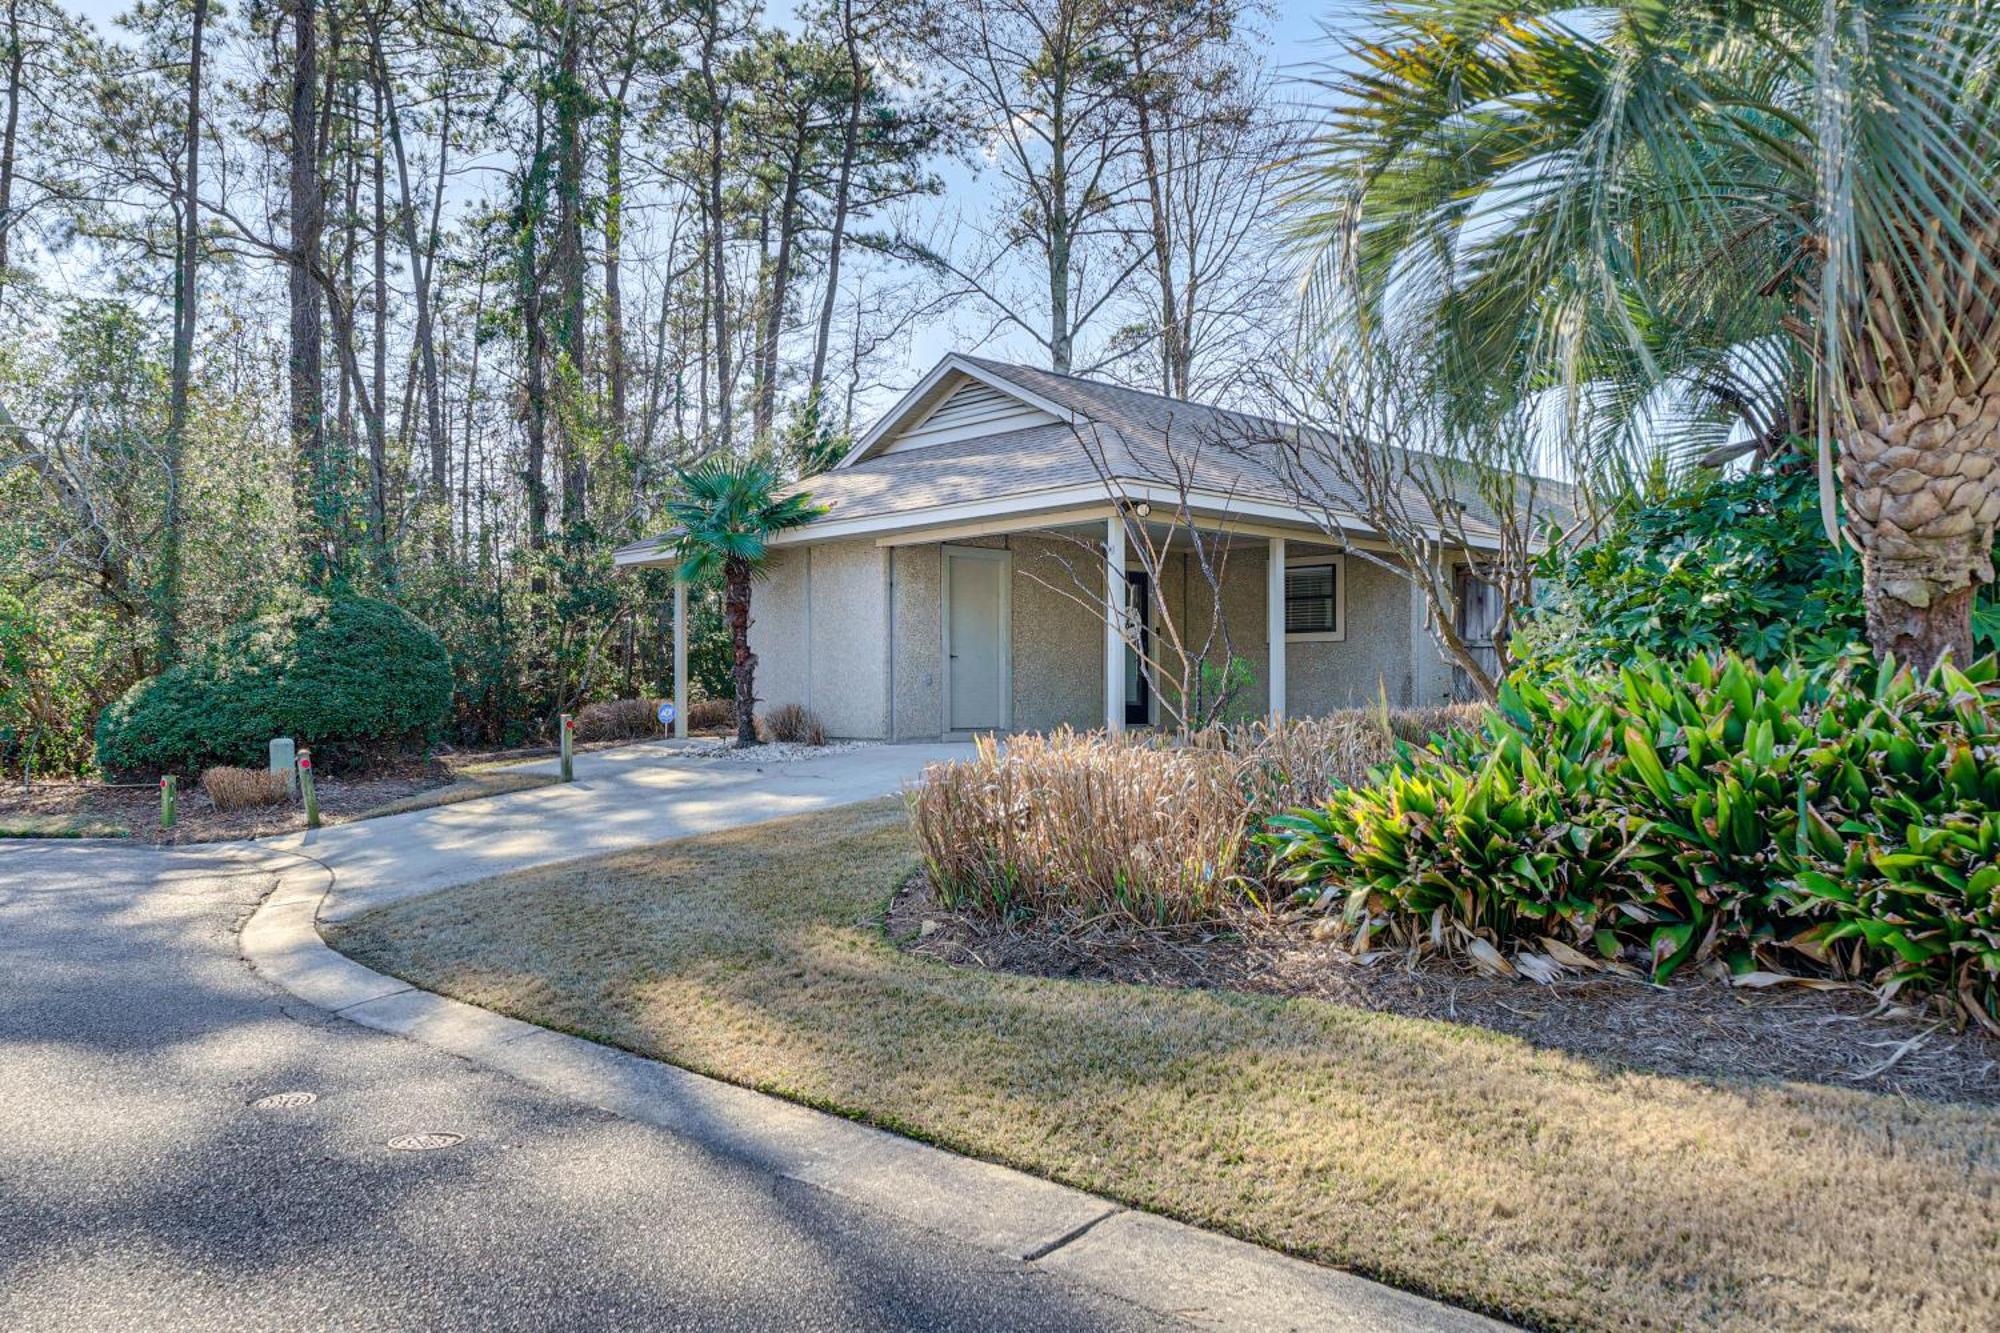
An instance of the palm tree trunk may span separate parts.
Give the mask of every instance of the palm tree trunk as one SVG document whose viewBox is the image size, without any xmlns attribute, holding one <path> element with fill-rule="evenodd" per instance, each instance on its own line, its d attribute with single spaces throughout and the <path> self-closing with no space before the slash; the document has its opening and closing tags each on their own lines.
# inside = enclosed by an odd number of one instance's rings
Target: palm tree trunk
<svg viewBox="0 0 2000 1333">
<path fill-rule="evenodd" d="M 725 565 L 725 605 L 732 635 L 736 714 L 737 747 L 746 748 L 756 745 L 754 677 L 756 658 L 749 646 L 751 591 L 751 571 L 748 563 L 732 558 Z"/>
<path fill-rule="evenodd" d="M 1994 580 L 1993 550 L 2000 513 L 2000 357 L 1978 313 L 1945 336 L 1908 336 L 1913 324 L 1878 299 L 1870 313 L 1878 352 L 1861 360 L 1852 393 L 1855 420 L 1842 443 L 1840 472 L 1851 528 L 1861 545 L 1868 638 L 1874 649 L 1925 672 L 1947 654 L 1962 666 L 1973 658 L 1971 610 L 1976 588 Z"/>
</svg>

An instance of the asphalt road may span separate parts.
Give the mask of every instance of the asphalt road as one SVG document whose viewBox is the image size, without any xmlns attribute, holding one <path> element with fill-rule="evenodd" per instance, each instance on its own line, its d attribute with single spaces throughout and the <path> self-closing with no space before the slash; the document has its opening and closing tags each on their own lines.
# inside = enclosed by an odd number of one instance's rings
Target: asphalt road
<svg viewBox="0 0 2000 1333">
<path fill-rule="evenodd" d="M 0 843 L 0 1329 L 232 1328 L 1084 1329 L 1157 1327 L 1153 1317 L 1106 1296 L 709 1152 L 664 1132 L 571 1104 L 450 1056 L 325 1015 L 272 989 L 239 959 L 235 929 L 270 883 L 269 874 L 229 852 L 197 848 L 168 851 L 100 844 Z M 390 1139 L 433 1132 L 463 1135 L 462 1143 L 435 1151 L 392 1151 Z M 307 1106 L 257 1110 L 250 1102 L 284 1091 L 316 1094 Z"/>
</svg>

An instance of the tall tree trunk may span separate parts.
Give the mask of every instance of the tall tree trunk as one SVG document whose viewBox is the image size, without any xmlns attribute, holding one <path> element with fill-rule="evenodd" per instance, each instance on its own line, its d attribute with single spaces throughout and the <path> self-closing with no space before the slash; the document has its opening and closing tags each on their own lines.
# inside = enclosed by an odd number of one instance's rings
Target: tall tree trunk
<svg viewBox="0 0 2000 1333">
<path fill-rule="evenodd" d="M 1189 363 L 1187 330 L 1182 325 L 1173 269 L 1169 215 L 1172 181 L 1160 162 L 1157 139 L 1160 132 L 1146 76 L 1144 45 L 1136 31 L 1132 42 L 1131 65 L 1136 91 L 1133 102 L 1149 218 L 1159 310 L 1163 392 L 1169 397 L 1188 397 Z"/>
<path fill-rule="evenodd" d="M 25 44 L 20 23 L 20 0 L 7 0 L 7 43 L 6 50 L 7 86 L 4 130 L 0 130 L 0 297 L 6 291 L 6 272 L 11 258 L 10 241 L 13 228 L 13 200 L 16 171 L 20 107 L 24 92 Z M 195 20 L 196 33 L 200 30 L 205 15 L 198 8 Z"/>
<path fill-rule="evenodd" d="M 393 555 L 388 520 L 386 409 L 388 336 L 387 245 L 388 239 L 385 155 L 383 139 L 383 88 L 378 80 L 373 91 L 372 198 L 372 367 L 371 396 L 375 405 L 368 422 L 370 548 L 377 577 L 385 587 L 394 584 Z"/>
<path fill-rule="evenodd" d="M 1070 320 L 1070 267 L 1072 243 L 1069 186 L 1067 99 L 1068 90 L 1067 62 L 1059 51 L 1052 75 L 1049 128 L 1050 158 L 1046 198 L 1048 234 L 1047 275 L 1050 306 L 1049 349 L 1052 370 L 1067 375 L 1072 365 L 1072 332 Z"/>
<path fill-rule="evenodd" d="M 733 382 L 729 330 L 726 261 L 726 220 L 723 189 L 725 104 L 721 95 L 716 68 L 720 16 L 712 13 L 703 37 L 701 71 L 707 95 L 706 118 L 706 200 L 710 297 L 714 335 L 715 388 L 719 448 L 726 452 L 731 446 Z"/>
<path fill-rule="evenodd" d="M 197 325 L 197 269 L 199 257 L 199 162 L 203 46 L 208 0 L 195 0 L 192 16 L 179 225 L 174 294 L 174 329 L 170 368 L 169 410 L 164 449 L 166 479 L 157 593 L 157 645 L 161 666 L 177 661 L 180 654 L 182 539 L 182 485 L 191 383 L 192 351 Z M 7 153 L 11 156 L 12 118 L 10 110 Z M 4 215 L 5 201 L 0 199 L 0 215 Z"/>
<path fill-rule="evenodd" d="M 614 445 L 623 449 L 628 443 L 627 390 L 621 275 L 623 227 L 623 151 L 625 100 L 629 86 L 629 75 L 610 100 L 606 141 L 604 224 L 605 353 L 611 434 Z"/>
<path fill-rule="evenodd" d="M 461 522 L 461 559 L 469 558 L 472 547 L 471 514 L 471 464 L 475 426 L 478 417 L 480 344 L 475 332 L 472 338 L 464 402 L 463 436 L 460 467 L 459 494 Z M 483 317 L 486 286 L 486 267 L 481 265 L 471 326 L 476 332 Z"/>
<path fill-rule="evenodd" d="M 319 128 L 315 104 L 319 83 L 316 0 L 288 0 L 293 30 L 293 57 L 289 115 L 290 144 L 289 183 L 290 225 L 288 275 L 289 335 L 288 360 L 289 425 L 294 457 L 294 491 L 308 582 L 321 588 L 331 582 L 334 520 L 325 435 L 322 371 L 322 309 L 320 288 L 312 270 L 320 254 L 324 217 L 324 200 L 319 161 Z"/>
<path fill-rule="evenodd" d="M 557 171 L 557 234 L 552 262 L 559 301 L 556 348 L 561 370 L 559 426 L 562 520 L 567 529 L 584 519 L 587 463 L 577 417 L 583 412 L 585 275 L 583 236 L 583 130 L 585 95 L 581 80 L 581 32 L 577 0 L 564 0 L 556 95 Z"/>
<path fill-rule="evenodd" d="M 852 0 L 841 0 L 843 42 L 849 65 L 850 88 L 840 161 L 837 173 L 824 288 L 815 339 L 808 389 L 809 401 L 818 399 L 823 384 L 832 321 L 837 302 L 841 258 L 849 211 L 853 170 L 857 154 L 859 127 L 865 96 L 865 75 L 860 57 Z"/>
<path fill-rule="evenodd" d="M 376 78 L 381 97 L 388 140 L 396 162 L 399 190 L 398 220 L 411 270 L 415 311 L 415 332 L 425 406 L 429 470 L 427 502 L 442 509 L 438 556 L 442 560 L 449 543 L 449 441 L 442 415 L 443 401 L 429 288 L 430 267 L 425 247 L 419 244 L 407 154 L 395 92 L 383 50 L 380 22 L 371 22 L 370 37 Z"/>
<path fill-rule="evenodd" d="M 524 410 L 527 453 L 522 477 L 526 495 L 530 551 L 538 555 L 547 549 L 548 509 L 546 483 L 547 379 L 547 338 L 543 310 L 538 236 L 545 212 L 545 118 L 539 101 L 534 110 L 535 131 L 532 154 L 522 180 L 522 197 L 516 235 L 518 300 L 524 339 Z M 538 565 L 530 585 L 537 594 L 545 590 L 546 581 Z"/>
<path fill-rule="evenodd" d="M 808 127 L 802 123 L 792 146 L 777 223 L 778 230 L 777 247 L 770 280 L 769 297 L 759 346 L 758 395 L 755 410 L 755 433 L 760 440 L 768 437 L 775 417 L 779 345 L 789 296 L 789 282 L 797 221 L 799 193 L 803 175 Z"/>
<path fill-rule="evenodd" d="M 750 565 L 739 559 L 730 559 L 724 564 L 726 607 L 732 638 L 737 744 L 740 749 L 756 745 L 754 676 L 756 659 L 749 646 L 749 636 L 752 582 Z"/>
</svg>

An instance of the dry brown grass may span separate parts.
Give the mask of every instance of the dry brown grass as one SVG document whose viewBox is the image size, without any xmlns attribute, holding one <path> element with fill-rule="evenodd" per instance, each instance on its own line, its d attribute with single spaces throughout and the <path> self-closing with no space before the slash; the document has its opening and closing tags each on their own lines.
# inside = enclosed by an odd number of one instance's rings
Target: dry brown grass
<svg viewBox="0 0 2000 1333">
<path fill-rule="evenodd" d="M 797 703 L 787 703 L 768 709 L 762 720 L 762 729 L 770 739 L 778 742 L 811 746 L 825 746 L 828 739 L 823 721 L 815 712 Z"/>
<path fill-rule="evenodd" d="M 204 770 L 200 777 L 200 786 L 218 811 L 228 812 L 281 804 L 289 799 L 291 791 L 287 776 L 283 773 L 227 766 L 215 766 Z"/>
<path fill-rule="evenodd" d="M 1001 916 L 1019 913 L 1115 914 L 1153 925 L 1204 921 L 1258 887 L 1247 843 L 1259 816 L 1323 799 L 1335 784 L 1354 783 L 1391 757 L 1398 739 L 1419 743 L 1449 726 L 1477 724 L 1479 709 L 1456 707 L 1397 711 L 1353 710 L 1272 727 L 1262 724 L 1203 733 L 1188 744 L 1063 730 L 996 743 L 981 738 L 973 760 L 934 765 L 908 799 L 911 816 L 931 881 L 948 904 Z"/>
<path fill-rule="evenodd" d="M 1111 739 L 1064 730 L 1045 736 L 1019 736 L 1001 744 L 982 736 L 973 760 L 933 765 L 907 800 L 930 880 L 949 904 L 995 914 L 1072 912 L 1121 914 L 1159 925 L 1205 919 L 1235 894 L 1231 878 L 1245 837 L 1245 808 L 1235 784 L 1232 757 L 1220 751 L 1164 747 L 1139 739 Z"/>
<path fill-rule="evenodd" d="M 1535 1325 L 1597 1328 L 1948 1329 L 2000 1327 L 2000 1117 L 1989 1111 L 1809 1085 L 1697 1080 L 1637 1072 L 1458 1024 L 1368 1012 L 1332 1002 L 1034 978 L 952 967 L 898 952 L 873 924 L 915 857 L 901 808 L 886 801 L 512 875 L 393 906 L 338 929 L 334 942 L 374 966 L 468 1001 L 825 1107 L 1174 1216 Z"/>
<path fill-rule="evenodd" d="M 688 705 L 687 718 L 689 731 L 733 731 L 735 724 L 735 711 L 733 699 L 700 699 Z"/>
<path fill-rule="evenodd" d="M 661 735 L 663 730 L 656 716 L 660 701 L 642 698 L 599 702 L 585 705 L 573 720 L 572 734 L 576 741 L 589 743 L 615 740 L 653 738 Z"/>
</svg>

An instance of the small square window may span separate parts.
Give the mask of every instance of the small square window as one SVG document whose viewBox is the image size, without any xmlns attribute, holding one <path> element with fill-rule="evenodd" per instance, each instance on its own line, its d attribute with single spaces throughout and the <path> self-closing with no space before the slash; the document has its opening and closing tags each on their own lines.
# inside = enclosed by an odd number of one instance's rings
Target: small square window
<svg viewBox="0 0 2000 1333">
<path fill-rule="evenodd" d="M 1306 635 L 1332 637 L 1341 634 L 1340 566 L 1336 560 L 1317 563 L 1294 565 L 1287 567 L 1285 579 L 1285 628 L 1288 636 Z"/>
</svg>

